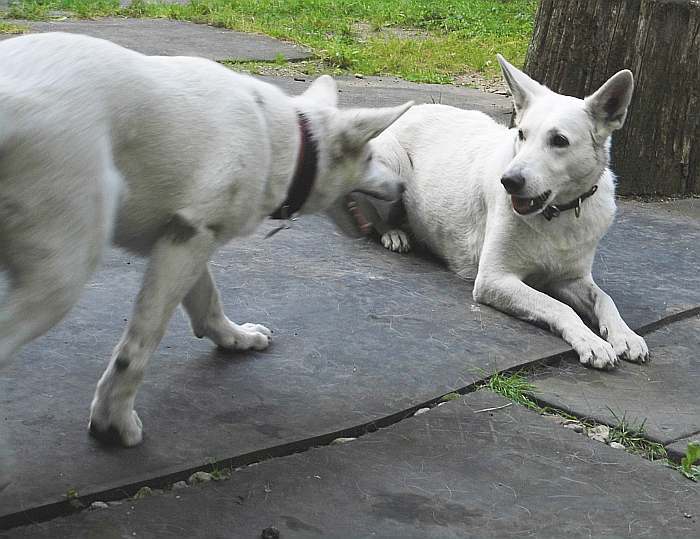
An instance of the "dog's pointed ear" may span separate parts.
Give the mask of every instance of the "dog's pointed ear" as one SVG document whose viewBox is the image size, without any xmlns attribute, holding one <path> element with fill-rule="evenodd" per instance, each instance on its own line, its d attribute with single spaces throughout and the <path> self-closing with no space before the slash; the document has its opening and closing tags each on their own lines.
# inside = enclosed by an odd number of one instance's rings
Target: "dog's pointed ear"
<svg viewBox="0 0 700 539">
<path fill-rule="evenodd" d="M 337 107 L 338 97 L 337 85 L 334 79 L 328 75 L 323 75 L 315 80 L 310 86 L 302 95 L 317 102 L 317 103 L 333 107 Z"/>
<path fill-rule="evenodd" d="M 516 110 L 518 114 L 530 105 L 535 98 L 545 92 L 546 88 L 535 81 L 523 72 L 512 65 L 502 55 L 497 54 L 498 61 L 507 84 L 511 92 Z"/>
<path fill-rule="evenodd" d="M 347 127 L 345 133 L 346 141 L 351 148 L 359 149 L 372 139 L 378 136 L 413 106 L 414 102 L 411 101 L 396 107 L 350 109 L 342 112 L 344 122 Z"/>
<path fill-rule="evenodd" d="M 623 70 L 614 75 L 593 94 L 584 100 L 586 110 L 595 122 L 597 130 L 608 135 L 623 126 L 632 97 L 634 88 L 634 80 L 632 72 L 628 70 Z"/>
</svg>

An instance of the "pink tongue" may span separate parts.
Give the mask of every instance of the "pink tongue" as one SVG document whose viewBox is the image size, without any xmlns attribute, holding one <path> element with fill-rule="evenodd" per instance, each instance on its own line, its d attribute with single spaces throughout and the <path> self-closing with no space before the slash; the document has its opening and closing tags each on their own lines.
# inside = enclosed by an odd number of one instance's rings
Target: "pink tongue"
<svg viewBox="0 0 700 539">
<path fill-rule="evenodd" d="M 512 196 L 512 204 L 515 211 L 522 214 L 527 212 L 529 209 L 529 199 Z"/>
</svg>

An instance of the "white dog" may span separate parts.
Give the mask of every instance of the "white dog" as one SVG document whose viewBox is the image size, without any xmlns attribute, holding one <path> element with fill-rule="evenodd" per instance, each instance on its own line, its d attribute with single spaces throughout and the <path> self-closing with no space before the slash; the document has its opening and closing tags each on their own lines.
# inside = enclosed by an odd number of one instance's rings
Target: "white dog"
<svg viewBox="0 0 700 539">
<path fill-rule="evenodd" d="M 99 438 L 131 446 L 142 441 L 142 425 L 132 406 L 148 360 L 157 346 L 176 307 L 182 302 L 195 334 L 230 350 L 265 349 L 270 341 L 270 330 L 258 324 L 236 325 L 225 316 L 207 262 L 217 248 L 234 237 L 249 234 L 268 216 L 279 218 L 331 208 L 337 215 L 347 194 L 357 189 L 383 198 L 400 198 L 402 186 L 388 171 L 380 171 L 367 143 L 409 109 L 411 102 L 396 108 L 337 110 L 337 89 L 331 77 L 321 77 L 301 96 L 289 97 L 277 88 L 207 60 L 183 57 L 148 57 L 103 40 L 67 34 L 55 33 L 20 37 L 0 43 L 0 267 L 10 279 L 9 291 L 0 307 L 0 365 L 24 344 L 54 326 L 74 305 L 109 241 L 151 259 L 131 319 L 99 383 L 91 406 L 90 431 Z"/>
<path fill-rule="evenodd" d="M 515 102 L 517 127 L 509 130 L 484 114 L 440 105 L 424 105 L 415 107 L 372 143 L 378 158 L 403 178 L 407 186 L 403 199 L 409 228 L 393 230 L 374 208 L 358 200 L 366 220 L 360 223 L 366 228 L 371 223 L 380 231 L 382 243 L 393 251 L 407 251 L 410 247 L 407 231 L 445 261 L 456 274 L 475 279 L 474 300 L 529 321 L 542 324 L 557 332 L 578 353 L 581 363 L 598 368 L 612 368 L 620 358 L 641 363 L 648 359 L 647 345 L 623 321 L 610 297 L 593 282 L 591 270 L 597 244 L 612 222 L 615 214 L 614 175 L 608 168 L 611 133 L 623 125 L 634 88 L 631 71 L 620 71 L 586 100 L 560 95 L 537 83 L 499 56 L 499 61 Z M 596 326 L 603 338 L 599 337 L 579 318 L 579 314 Z"/>
</svg>

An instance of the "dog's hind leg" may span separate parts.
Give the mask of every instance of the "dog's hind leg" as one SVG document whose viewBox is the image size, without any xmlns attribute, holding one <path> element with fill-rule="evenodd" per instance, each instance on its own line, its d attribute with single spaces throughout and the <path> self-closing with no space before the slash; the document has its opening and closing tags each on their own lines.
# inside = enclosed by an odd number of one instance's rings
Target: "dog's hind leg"
<svg viewBox="0 0 700 539">
<path fill-rule="evenodd" d="M 198 338 L 207 337 L 220 347 L 232 350 L 262 350 L 268 347 L 271 339 L 271 331 L 264 326 L 250 323 L 238 325 L 229 320 L 223 311 L 219 294 L 209 267 L 205 270 L 183 300 L 183 305 L 190 318 L 192 327 L 195 334 Z"/>
<path fill-rule="evenodd" d="M 357 223 L 358 228 L 362 230 L 369 227 L 375 231 L 379 238 L 381 243 L 386 249 L 396 252 L 404 253 L 411 250 L 411 243 L 410 236 L 406 229 L 406 212 L 402 198 L 396 201 L 386 202 L 361 193 L 355 193 L 351 194 L 352 201 L 349 210 Z"/>
<path fill-rule="evenodd" d="M 89 274 L 78 272 L 65 273 L 51 270 L 52 260 L 47 259 L 31 268 L 23 268 L 20 274 L 11 276 L 9 290 L 3 303 L 0 307 L 0 366 L 5 362 L 22 346 L 33 339 L 43 334 L 60 321 L 77 301 Z M 58 266 L 62 265 L 59 261 Z"/>
<path fill-rule="evenodd" d="M 0 220 L 0 266 L 7 278 L 5 297 L 0 300 L 0 365 L 10 358 L 21 346 L 43 334 L 62 319 L 78 300 L 81 292 L 100 259 L 104 243 L 100 222 L 95 222 L 92 216 L 68 211 L 64 208 L 49 208 L 48 212 L 42 212 L 38 215 L 27 212 Z"/>
<path fill-rule="evenodd" d="M 138 295 L 130 321 L 119 343 L 114 350 L 106 370 L 98 383 L 91 407 L 89 428 L 92 435 L 105 442 L 133 446 L 142 441 L 142 423 L 133 408 L 136 395 L 149 359 L 162 337 L 174 310 L 206 269 L 206 262 L 216 246 L 215 233 L 205 226 L 189 225 L 186 218 L 173 220 L 173 230 L 156 242 L 152 251 L 141 289 Z"/>
</svg>

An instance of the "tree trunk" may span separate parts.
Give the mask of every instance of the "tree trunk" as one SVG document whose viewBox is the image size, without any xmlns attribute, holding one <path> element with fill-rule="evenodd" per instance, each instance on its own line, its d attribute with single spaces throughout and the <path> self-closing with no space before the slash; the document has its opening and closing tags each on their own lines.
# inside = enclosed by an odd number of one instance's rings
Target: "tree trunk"
<svg viewBox="0 0 700 539">
<path fill-rule="evenodd" d="M 626 67 L 635 74 L 635 91 L 625 126 L 614 135 L 613 154 L 613 169 L 619 177 L 619 191 L 625 193 L 666 195 L 700 193 L 700 0 L 541 0 L 537 14 L 534 34 L 527 54 L 525 70 L 530 76 L 558 92 L 579 97 L 591 94 L 614 73 Z"/>
</svg>

